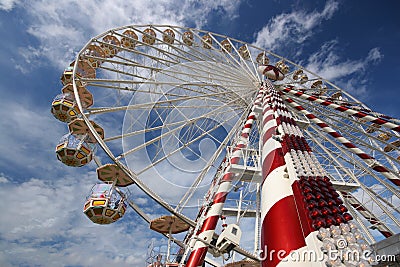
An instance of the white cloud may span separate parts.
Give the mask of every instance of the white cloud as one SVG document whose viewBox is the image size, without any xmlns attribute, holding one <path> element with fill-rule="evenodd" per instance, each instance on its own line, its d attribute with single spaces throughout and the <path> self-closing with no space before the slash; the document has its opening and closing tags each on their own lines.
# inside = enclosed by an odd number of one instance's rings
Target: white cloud
<svg viewBox="0 0 400 267">
<path fill-rule="evenodd" d="M 262 47 L 271 50 L 275 50 L 276 47 L 283 43 L 292 42 L 300 44 L 313 35 L 313 30 L 325 20 L 330 19 L 338 8 L 338 2 L 334 1 L 327 1 L 323 11 L 317 11 L 315 10 L 309 13 L 301 10 L 292 11 L 291 13 L 284 13 L 276 16 L 270 20 L 268 24 L 261 29 L 256 35 L 255 46 Z"/>
<path fill-rule="evenodd" d="M 7 183 L 10 181 L 6 178 L 8 177 L 5 177 L 3 173 L 0 173 L 0 183 Z"/>
<path fill-rule="evenodd" d="M 286 13 L 280 14 L 272 18 L 256 35 L 255 45 L 261 47 L 277 52 L 285 51 L 285 54 L 293 54 L 293 58 L 297 58 L 304 67 L 309 70 L 328 80 L 334 81 L 338 85 L 350 93 L 358 97 L 366 95 L 368 83 L 370 82 L 367 76 L 370 66 L 377 64 L 382 60 L 383 55 L 378 47 L 372 48 L 364 58 L 356 59 L 343 59 L 340 50 L 340 45 L 338 40 L 333 40 L 323 43 L 320 49 L 309 56 L 307 60 L 304 60 L 303 48 L 306 40 L 313 36 L 318 28 L 325 20 L 329 20 L 339 8 L 339 2 L 332 0 L 326 2 L 325 6 L 322 11 L 315 10 L 311 12 L 307 12 L 303 10 L 295 10 L 290 13 Z"/>
<path fill-rule="evenodd" d="M 13 3 L 7 1 L 3 3 L 4 9 L 10 10 L 15 6 L 19 5 L 24 8 L 28 15 L 25 19 L 29 25 L 27 31 L 39 40 L 39 46 L 21 50 L 24 59 L 29 59 L 25 62 L 33 62 L 37 65 L 41 63 L 43 57 L 45 57 L 58 67 L 63 68 L 75 56 L 77 52 L 92 37 L 111 28 L 132 24 L 165 24 L 187 26 L 195 25 L 200 27 L 207 23 L 207 17 L 210 12 L 221 9 L 226 13 L 226 17 L 232 19 L 237 16 L 237 11 L 241 1 L 220 0 L 216 1 L 177 1 L 173 0 L 153 1 L 136 1 L 132 3 L 120 0 L 84 1 L 74 0 L 65 2 L 45 0 L 46 1 L 18 1 Z M 16 67 L 25 72 L 28 67 L 21 63 Z"/>
<path fill-rule="evenodd" d="M 378 48 L 372 48 L 365 58 L 357 59 L 345 59 L 344 61 L 340 55 L 339 47 L 339 43 L 336 39 L 323 44 L 320 49 L 320 50 L 314 53 L 310 56 L 305 64 L 305 68 L 315 73 L 328 80 L 338 82 L 342 88 L 351 93 L 357 95 L 363 95 L 367 90 L 368 79 L 365 77 L 368 72 L 368 67 L 378 63 L 382 60 L 383 55 Z M 341 79 L 346 77 L 346 81 Z M 357 77 L 353 75 L 357 73 Z"/>
<path fill-rule="evenodd" d="M 361 72 L 365 71 L 368 65 L 377 63 L 384 57 L 379 50 L 379 48 L 374 48 L 370 50 L 368 54 L 364 59 L 352 60 L 348 59 L 344 61 L 341 61 L 341 58 L 338 54 L 337 48 L 338 46 L 338 40 L 333 40 L 322 45 L 320 50 L 311 55 L 308 59 L 308 63 L 305 67 L 310 70 L 317 73 L 321 76 L 329 80 L 331 80 L 347 76 L 353 74 L 357 72 Z"/>
<path fill-rule="evenodd" d="M 105 226 L 95 225 L 86 218 L 82 212 L 84 197 L 88 192 L 95 177 L 95 171 L 85 174 L 68 176 L 52 180 L 37 179 L 33 178 L 20 184 L 12 182 L 3 183 L 0 189 L 0 193 L 7 203 L 1 207 L 5 215 L 0 217 L 0 233 L 3 242 L 0 243 L 0 265 L 5 266 L 61 266 L 68 265 L 91 266 L 107 265 L 117 266 L 138 266 L 143 265 L 145 258 L 144 252 L 148 244 L 147 241 L 151 238 L 152 232 L 147 230 L 148 226 L 137 219 L 132 222 L 132 213 L 122 218 L 126 222 Z"/>
<path fill-rule="evenodd" d="M 50 107 L 45 108 L 41 108 L 24 99 L 20 99 L 16 102 L 11 101 L 5 97 L 3 107 L 0 111 L 0 115 L 3 119 L 0 122 L 0 128 L 5 130 L 0 131 L 0 149 L 3 153 L 0 154 L 0 166 L 14 168 L 16 171 L 25 170 L 25 173 L 34 173 L 38 174 L 44 172 L 48 175 L 54 174 L 64 168 L 62 164 L 56 160 L 56 156 L 54 152 L 55 147 L 58 141 L 67 131 L 67 126 L 57 121 L 50 113 Z"/>
<path fill-rule="evenodd" d="M 0 9 L 7 11 L 13 10 L 12 9 L 13 7 L 21 1 L 15 0 L 0 0 Z"/>
</svg>

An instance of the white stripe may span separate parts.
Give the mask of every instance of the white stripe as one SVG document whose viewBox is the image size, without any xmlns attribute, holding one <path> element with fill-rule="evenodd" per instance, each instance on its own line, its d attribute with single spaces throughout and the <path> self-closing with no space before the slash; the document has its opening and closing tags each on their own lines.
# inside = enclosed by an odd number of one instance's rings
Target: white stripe
<svg viewBox="0 0 400 267">
<path fill-rule="evenodd" d="M 269 121 L 264 125 L 263 126 L 263 134 L 269 130 L 271 128 L 275 126 L 277 126 L 276 123 L 277 122 L 273 119 L 272 119 Z"/>
<path fill-rule="evenodd" d="M 218 187 L 217 193 L 226 192 L 228 192 L 231 188 L 231 182 L 225 181 L 227 182 L 223 182 L 219 185 L 219 189 Z"/>
<path fill-rule="evenodd" d="M 292 189 L 291 188 L 289 179 L 283 177 L 286 166 L 282 166 L 277 168 L 272 172 L 268 176 L 263 183 L 262 187 L 261 200 L 261 222 L 263 222 L 266 215 L 273 205 L 274 205 L 280 200 L 288 196 L 293 195 Z"/>
<path fill-rule="evenodd" d="M 264 159 L 273 151 L 279 148 L 281 148 L 281 146 L 279 142 L 271 138 L 269 138 L 263 145 L 262 149 L 263 161 L 264 163 Z"/>
<path fill-rule="evenodd" d="M 213 204 L 210 209 L 207 213 L 206 217 L 219 216 L 221 213 L 221 211 L 223 207 L 224 203 L 216 203 L 218 204 Z"/>
<path fill-rule="evenodd" d="M 196 241 L 204 241 L 208 243 L 210 243 L 212 241 L 212 237 L 214 233 L 214 230 L 208 230 L 199 234 L 198 237 L 199 240 Z M 201 242 L 196 242 L 194 246 L 193 250 L 196 250 L 203 247 L 207 247 L 207 245 L 205 243 Z"/>
<path fill-rule="evenodd" d="M 265 117 L 274 113 L 273 111 L 269 106 L 265 105 L 263 111 L 264 111 L 265 111 L 264 113 L 263 116 L 264 117 Z M 268 107 L 270 109 L 268 110 L 267 109 Z M 266 112 L 265 110 L 267 110 Z"/>
</svg>

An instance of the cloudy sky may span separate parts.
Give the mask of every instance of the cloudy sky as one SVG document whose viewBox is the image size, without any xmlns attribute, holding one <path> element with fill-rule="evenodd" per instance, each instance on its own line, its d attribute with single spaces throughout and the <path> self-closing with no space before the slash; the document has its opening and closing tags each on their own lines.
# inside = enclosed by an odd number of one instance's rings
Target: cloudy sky
<svg viewBox="0 0 400 267">
<path fill-rule="evenodd" d="M 88 266 L 112 264 L 120 266 L 143 266 L 148 241 L 159 236 L 145 230 L 149 227 L 136 215 L 131 212 L 122 220 L 110 226 L 98 226 L 91 223 L 81 211 L 85 196 L 96 179 L 94 164 L 78 169 L 68 168 L 56 160 L 54 148 L 58 140 L 65 132 L 65 126 L 54 119 L 50 113 L 51 101 L 61 88 L 59 77 L 65 67 L 79 50 L 91 37 L 114 27 L 132 24 L 167 24 L 196 27 L 233 37 L 273 51 L 294 61 L 335 83 L 366 103 L 371 109 L 399 118 L 400 50 L 400 19 L 398 15 L 400 4 L 396 1 L 314 1 L 289 1 L 285 0 L 267 1 L 233 0 L 193 1 L 166 0 L 154 1 L 147 0 L 125 1 L 121 0 L 65 1 L 40 0 L 36 1 L 12 0 L 0 0 L 0 30 L 2 38 L 0 45 L 0 97 L 2 104 L 0 111 L 0 195 L 3 201 L 0 219 L 0 266 Z M 142 198 L 142 205 L 146 207 L 147 200 Z"/>
</svg>

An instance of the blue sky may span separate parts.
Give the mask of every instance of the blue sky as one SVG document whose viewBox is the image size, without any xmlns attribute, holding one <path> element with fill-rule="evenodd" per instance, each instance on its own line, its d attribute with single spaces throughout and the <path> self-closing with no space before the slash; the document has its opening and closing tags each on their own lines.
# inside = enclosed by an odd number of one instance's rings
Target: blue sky
<svg viewBox="0 0 400 267">
<path fill-rule="evenodd" d="M 59 78 L 65 66 L 70 63 L 77 52 L 91 37 L 114 27 L 131 24 L 167 24 L 197 27 L 258 45 L 297 62 L 353 94 L 373 110 L 399 118 L 400 50 L 400 19 L 398 15 L 400 4 L 396 1 L 245 1 L 218 0 L 212 1 L 182 1 L 170 0 L 158 1 L 138 0 L 133 4 L 120 0 L 82 1 L 49 1 L 0 0 L 0 67 L 1 71 L 0 96 L 2 103 L 0 126 L 0 194 L 4 202 L 2 206 L 3 214 L 0 218 L 0 266 L 87 266 L 111 264 L 122 266 L 142 266 L 148 241 L 159 236 L 145 230 L 149 227 L 143 224 L 140 218 L 131 212 L 122 220 L 114 225 L 104 226 L 93 225 L 81 212 L 85 196 L 96 179 L 94 164 L 78 169 L 69 168 L 58 162 L 54 153 L 54 148 L 58 140 L 66 131 L 65 126 L 54 119 L 50 113 L 51 101 L 61 88 Z M 162 212 L 148 207 L 146 198 L 136 198 L 152 214 Z"/>
</svg>

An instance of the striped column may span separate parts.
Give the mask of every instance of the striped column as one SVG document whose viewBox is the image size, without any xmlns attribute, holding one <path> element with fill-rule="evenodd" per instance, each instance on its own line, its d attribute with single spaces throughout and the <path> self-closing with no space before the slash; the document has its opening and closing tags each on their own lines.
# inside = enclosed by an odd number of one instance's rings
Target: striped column
<svg viewBox="0 0 400 267">
<path fill-rule="evenodd" d="M 267 83 L 267 96 L 266 101 L 269 106 L 264 106 L 263 131 L 263 174 L 264 180 L 262 196 L 266 203 L 273 202 L 267 208 L 266 214 L 263 218 L 263 239 L 262 244 L 266 246 L 267 250 L 262 266 L 325 266 L 331 260 L 325 255 L 333 245 L 330 240 L 326 240 L 328 231 L 335 235 L 340 233 L 345 234 L 353 225 L 348 223 L 352 218 L 329 179 L 313 153 L 292 115 L 288 110 L 280 94 L 268 80 Z M 273 216 L 268 213 L 284 199 L 291 199 L 290 205 L 280 206 L 281 211 Z M 283 155 L 283 159 L 276 160 L 270 156 L 272 150 L 281 151 L 278 155 Z M 317 258 L 298 258 L 299 255 L 306 255 L 311 252 Z M 270 257 L 272 251 L 279 251 L 278 257 Z M 343 256 L 340 260 L 346 267 L 346 260 Z M 275 164 L 276 167 L 266 167 L 265 164 L 271 165 Z M 283 245 L 281 239 L 288 239 Z M 268 186 L 264 185 L 270 180 L 272 181 Z M 268 222 L 276 220 L 275 225 Z"/>
<path fill-rule="evenodd" d="M 309 120 L 313 122 L 325 132 L 330 135 L 343 145 L 350 151 L 366 162 L 368 166 L 377 172 L 381 173 L 384 176 L 391 182 L 396 185 L 400 187 L 400 181 L 399 177 L 390 172 L 386 167 L 379 163 L 376 159 L 369 155 L 352 143 L 346 138 L 336 131 L 330 127 L 324 122 L 318 118 L 313 114 L 306 110 L 300 105 L 293 100 L 286 96 L 282 96 L 286 101 L 290 105 L 296 109 L 304 114 Z"/>
<path fill-rule="evenodd" d="M 292 252 L 304 248 L 306 245 L 299 218 L 290 182 L 285 171 L 286 166 L 282 146 L 279 140 L 279 131 L 276 111 L 278 107 L 277 103 L 273 100 L 272 95 L 275 90 L 269 80 L 266 81 L 266 94 L 264 97 L 262 105 L 263 110 L 261 139 L 262 143 L 262 175 L 263 179 L 261 195 L 261 216 L 262 226 L 261 233 L 262 267 L 287 266 L 310 266 L 300 262 L 292 262 L 289 260 L 281 261 Z"/>
<path fill-rule="evenodd" d="M 213 235 L 219 219 L 222 213 L 223 206 L 225 202 L 227 195 L 231 189 L 234 173 L 230 172 L 226 169 L 220 182 L 217 191 L 214 196 L 210 207 L 206 214 L 204 221 L 201 228 L 197 234 L 197 238 L 194 244 L 193 249 L 189 257 L 186 267 L 195 267 L 202 266 L 208 249 L 208 245 L 212 240 Z M 253 105 L 253 110 L 247 118 L 238 141 L 237 141 L 230 160 L 231 165 L 239 163 L 242 153 L 243 148 L 247 147 L 249 135 L 253 124 L 256 119 L 256 114 Z M 260 102 L 261 96 L 264 92 L 260 90 L 255 101 L 255 105 Z"/>
</svg>

